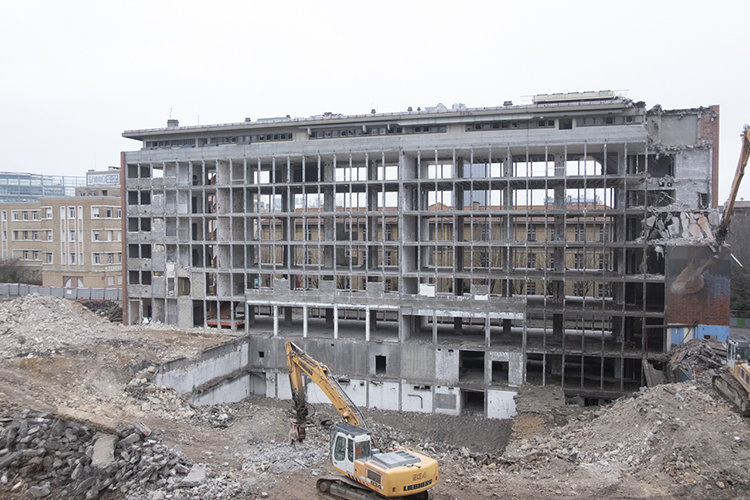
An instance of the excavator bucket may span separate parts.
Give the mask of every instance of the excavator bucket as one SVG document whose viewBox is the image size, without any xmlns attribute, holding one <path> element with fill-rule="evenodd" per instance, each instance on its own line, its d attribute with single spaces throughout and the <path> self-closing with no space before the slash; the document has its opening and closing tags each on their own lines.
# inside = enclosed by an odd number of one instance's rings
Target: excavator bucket
<svg viewBox="0 0 750 500">
<path fill-rule="evenodd" d="M 292 422 L 290 432 L 292 440 L 293 441 L 303 442 L 306 437 L 306 428 L 304 423 L 300 424 L 296 422 Z"/>
</svg>

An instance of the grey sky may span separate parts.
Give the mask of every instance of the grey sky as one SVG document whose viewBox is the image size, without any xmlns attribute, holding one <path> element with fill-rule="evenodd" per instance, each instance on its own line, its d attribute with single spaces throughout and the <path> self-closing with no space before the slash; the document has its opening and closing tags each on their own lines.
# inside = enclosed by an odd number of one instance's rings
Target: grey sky
<svg viewBox="0 0 750 500">
<path fill-rule="evenodd" d="M 0 20 L 0 132 L 2 151 L 0 170 L 75 175 L 119 164 L 119 151 L 138 149 L 139 143 L 121 138 L 122 130 L 163 127 L 170 115 L 184 125 L 238 122 L 246 117 L 307 116 L 328 111 L 349 114 L 370 112 L 371 107 L 383 112 L 461 102 L 470 107 L 500 105 L 505 99 L 520 103 L 533 94 L 606 89 L 625 91 L 628 98 L 671 109 L 721 104 L 721 204 L 727 197 L 739 153 L 739 135 L 750 114 L 746 89 L 750 74 L 747 63 L 750 4 L 737 1 L 526 2 L 484 1 L 318 1 L 312 2 L 184 1 L 47 1 L 5 2 Z M 740 195 L 750 199 L 750 177 L 743 186 Z"/>
</svg>

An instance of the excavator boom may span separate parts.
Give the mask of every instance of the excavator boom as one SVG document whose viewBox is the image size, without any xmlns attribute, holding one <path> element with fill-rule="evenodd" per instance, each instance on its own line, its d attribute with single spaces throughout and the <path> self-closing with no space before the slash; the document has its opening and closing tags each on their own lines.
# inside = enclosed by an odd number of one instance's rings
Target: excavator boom
<svg viewBox="0 0 750 500">
<path fill-rule="evenodd" d="M 746 124 L 741 135 L 742 139 L 742 147 L 740 156 L 730 194 L 721 224 L 717 234 L 717 240 L 721 243 L 726 237 L 734 206 L 739 189 L 750 154 L 750 127 Z"/>
<path fill-rule="evenodd" d="M 299 441 L 303 441 L 305 436 L 304 431 L 307 414 L 307 399 L 302 374 L 306 375 L 324 392 L 336 409 L 346 422 L 361 428 L 368 429 L 364 416 L 361 411 L 351 400 L 327 367 L 311 357 L 291 341 L 286 341 L 287 362 L 290 375 L 290 382 L 293 400 L 295 405 L 296 419 L 292 432 Z"/>
</svg>

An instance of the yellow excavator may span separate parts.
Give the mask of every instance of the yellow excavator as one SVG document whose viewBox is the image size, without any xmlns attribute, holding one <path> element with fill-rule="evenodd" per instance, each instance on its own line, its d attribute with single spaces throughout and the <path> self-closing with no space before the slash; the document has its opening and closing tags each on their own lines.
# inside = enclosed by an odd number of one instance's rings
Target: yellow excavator
<svg viewBox="0 0 750 500">
<path fill-rule="evenodd" d="M 750 357 L 750 340 L 744 335 L 733 335 L 727 341 L 727 349 L 726 366 L 727 370 L 723 370 L 713 377 L 713 385 L 728 399 L 737 407 L 743 416 L 750 416 L 750 400 L 748 396 L 750 392 L 750 365 L 748 361 Z"/>
<path fill-rule="evenodd" d="M 325 477 L 317 481 L 318 492 L 323 497 L 338 500 L 371 500 L 384 497 L 408 500 L 427 500 L 431 489 L 438 482 L 438 464 L 436 460 L 410 449 L 400 449 L 384 452 L 374 447 L 372 443 L 372 433 L 368 429 L 362 412 L 351 400 L 326 366 L 315 360 L 291 341 L 286 341 L 287 362 L 296 417 L 292 425 L 292 438 L 302 442 L 306 435 L 305 429 L 308 412 L 306 390 L 302 375 L 303 373 L 323 391 L 345 421 L 331 426 L 330 457 L 334 469 L 345 476 Z"/>
<path fill-rule="evenodd" d="M 742 335 L 734 335 L 727 339 L 727 347 L 726 370 L 723 369 L 713 377 L 713 385 L 727 398 L 736 405 L 744 416 L 750 416 L 750 366 L 749 362 L 750 356 L 750 340 Z M 746 166 L 750 157 L 750 126 L 745 125 L 742 135 L 742 148 L 732 187 L 719 230 L 717 232 L 717 241 L 722 244 L 726 237 L 740 183 L 743 177 Z"/>
</svg>

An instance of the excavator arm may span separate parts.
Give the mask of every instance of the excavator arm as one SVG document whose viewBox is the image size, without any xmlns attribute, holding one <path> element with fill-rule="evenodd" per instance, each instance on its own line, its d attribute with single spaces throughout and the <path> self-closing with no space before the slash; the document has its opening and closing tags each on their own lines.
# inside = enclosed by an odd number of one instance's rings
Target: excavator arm
<svg viewBox="0 0 750 500">
<path fill-rule="evenodd" d="M 286 350 L 292 396 L 296 414 L 296 419 L 292 426 L 292 436 L 300 442 L 305 439 L 305 423 L 307 416 L 307 397 L 302 374 L 307 375 L 326 395 L 339 413 L 347 423 L 367 429 L 366 421 L 361 411 L 351 400 L 326 366 L 316 361 L 291 341 L 286 341 Z"/>
<path fill-rule="evenodd" d="M 721 243 L 725 240 L 728 230 L 729 225 L 740 184 L 744 175 L 746 165 L 750 156 L 750 127 L 746 124 L 741 135 L 742 139 L 742 147 L 740 157 L 733 182 L 729 198 L 727 202 L 721 224 L 717 233 L 717 240 Z"/>
</svg>

